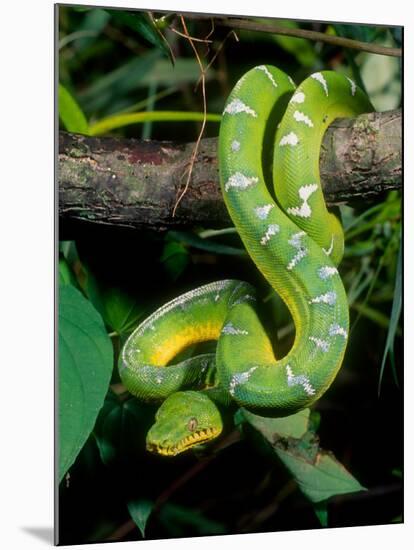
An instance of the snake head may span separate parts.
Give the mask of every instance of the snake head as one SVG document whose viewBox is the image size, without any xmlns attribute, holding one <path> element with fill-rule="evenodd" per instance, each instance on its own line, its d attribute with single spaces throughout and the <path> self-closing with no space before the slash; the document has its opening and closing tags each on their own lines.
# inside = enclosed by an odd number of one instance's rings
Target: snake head
<svg viewBox="0 0 414 550">
<path fill-rule="evenodd" d="M 155 423 L 150 429 L 147 435 L 146 446 L 148 451 L 167 456 L 173 456 L 183 452 L 196 445 L 210 441 L 219 435 L 223 428 L 222 418 L 218 409 L 211 399 L 199 392 L 191 391 L 175 392 L 166 399 L 158 410 L 155 417 Z"/>
</svg>

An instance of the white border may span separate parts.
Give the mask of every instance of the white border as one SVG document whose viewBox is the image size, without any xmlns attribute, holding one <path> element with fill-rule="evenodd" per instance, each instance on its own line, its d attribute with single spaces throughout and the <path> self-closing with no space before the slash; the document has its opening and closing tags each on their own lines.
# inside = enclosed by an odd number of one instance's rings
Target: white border
<svg viewBox="0 0 414 550">
<path fill-rule="evenodd" d="M 2 155 L 1 172 L 2 191 L 1 228 L 1 305 L 1 317 L 2 353 L 0 485 L 1 515 L 0 545 L 8 549 L 34 549 L 47 546 L 45 541 L 26 530 L 51 528 L 53 519 L 53 263 L 53 21 L 53 2 L 48 0 L 5 2 L 2 7 L 1 58 Z M 407 398 L 405 424 L 407 428 L 406 449 L 406 492 L 405 525 L 220 537 L 158 541 L 138 544 L 140 548 L 189 548 L 208 549 L 212 543 L 221 548 L 250 548 L 254 543 L 266 548 L 279 547 L 317 549 L 331 548 L 348 550 L 355 542 L 357 548 L 369 545 L 379 549 L 394 546 L 407 549 L 413 536 L 412 473 L 412 401 Z M 290 2 L 210 0 L 206 6 L 210 12 L 308 19 L 405 25 L 405 121 L 414 121 L 412 104 L 413 21 L 407 0 L 379 3 L 351 0 L 336 2 L 297 0 Z M 174 11 L 196 11 L 198 7 L 194 1 L 147 0 L 143 1 L 119 0 L 95 2 L 84 0 L 82 4 L 156 9 Z M 414 279 L 412 271 L 412 252 L 405 248 L 405 299 L 406 363 L 413 358 L 410 342 L 414 341 L 409 315 L 413 310 L 413 294 L 408 283 Z M 414 203 L 413 168 L 406 163 L 405 189 L 406 220 L 405 243 L 414 243 L 411 207 Z M 406 123 L 405 151 L 414 151 L 411 124 Z M 406 387 L 411 388 L 413 378 L 408 369 L 406 373 Z M 132 548 L 137 543 L 123 543 L 122 548 Z M 110 548 L 99 543 L 90 548 Z"/>
</svg>

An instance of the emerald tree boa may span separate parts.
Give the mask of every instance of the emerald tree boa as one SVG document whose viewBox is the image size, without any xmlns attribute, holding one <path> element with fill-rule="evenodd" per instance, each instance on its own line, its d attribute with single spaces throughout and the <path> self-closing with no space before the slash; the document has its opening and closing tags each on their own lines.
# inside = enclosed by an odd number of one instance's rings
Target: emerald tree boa
<svg viewBox="0 0 414 550">
<path fill-rule="evenodd" d="M 251 259 L 273 289 L 283 299 L 291 313 L 295 327 L 295 338 L 291 350 L 283 358 L 276 358 L 272 344 L 257 314 L 255 290 L 248 283 L 235 280 L 216 281 L 186 293 L 161 307 L 136 328 L 124 345 L 119 366 L 120 376 L 127 389 L 141 400 L 161 402 L 155 422 L 147 435 L 147 449 L 165 455 L 174 455 L 217 437 L 223 430 L 222 410 L 235 405 L 268 416 L 286 416 L 313 404 L 330 386 L 342 364 L 349 332 L 349 313 L 346 293 L 337 268 L 343 255 L 344 235 L 340 221 L 326 209 L 319 174 L 319 153 L 325 129 L 336 117 L 350 117 L 373 110 L 369 100 L 351 79 L 332 71 L 317 72 L 307 78 L 296 88 L 290 77 L 276 67 L 261 64 L 244 74 L 236 84 L 225 104 L 219 135 L 219 162 L 221 189 L 227 209 Z M 173 364 L 174 357 L 188 345 L 209 340 L 217 340 L 216 353 L 201 355 Z"/>
</svg>

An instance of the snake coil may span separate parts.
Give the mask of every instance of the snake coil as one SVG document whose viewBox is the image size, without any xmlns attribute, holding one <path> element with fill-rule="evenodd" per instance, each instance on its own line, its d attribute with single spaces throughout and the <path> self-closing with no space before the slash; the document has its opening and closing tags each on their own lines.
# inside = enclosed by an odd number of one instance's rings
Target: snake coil
<svg viewBox="0 0 414 550">
<path fill-rule="evenodd" d="M 329 387 L 341 366 L 347 343 L 349 326 L 347 297 L 337 267 L 343 255 L 344 237 L 340 221 L 326 209 L 319 174 L 319 153 L 325 129 L 336 117 L 348 117 L 373 110 L 369 100 L 351 79 L 332 71 L 315 72 L 296 88 L 290 77 L 276 67 L 263 64 L 250 70 L 238 81 L 226 102 L 219 133 L 219 161 L 221 189 L 227 209 L 250 257 L 268 282 L 289 308 L 296 330 L 293 346 L 285 357 L 276 360 L 272 345 L 257 315 L 255 291 L 248 283 L 232 280 L 217 281 L 188 292 L 160 308 L 136 328 L 123 347 L 119 370 L 122 381 L 131 393 L 146 401 L 163 401 L 147 437 L 147 449 L 165 455 L 174 455 L 219 435 L 223 428 L 220 407 L 235 404 L 260 414 L 278 416 L 291 414 L 314 403 Z M 217 339 L 216 353 L 194 357 L 173 365 L 168 363 L 189 344 Z M 267 189 L 273 182 L 274 196 Z"/>
</svg>

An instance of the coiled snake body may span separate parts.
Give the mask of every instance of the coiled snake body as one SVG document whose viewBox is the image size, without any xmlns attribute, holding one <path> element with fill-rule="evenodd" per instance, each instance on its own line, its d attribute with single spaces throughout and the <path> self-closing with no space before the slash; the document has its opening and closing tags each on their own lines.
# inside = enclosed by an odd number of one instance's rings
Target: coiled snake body
<svg viewBox="0 0 414 550">
<path fill-rule="evenodd" d="M 227 209 L 250 256 L 268 282 L 288 306 L 296 329 L 293 346 L 285 357 L 276 360 L 272 346 L 255 310 L 255 291 L 248 283 L 232 280 L 213 282 L 184 294 L 160 308 L 143 322 L 131 335 L 124 346 L 119 369 L 122 381 L 130 392 L 143 400 L 163 402 L 156 415 L 156 422 L 147 434 L 147 449 L 165 455 L 173 455 L 216 437 L 223 429 L 219 406 L 233 403 L 259 414 L 279 416 L 291 414 L 314 403 L 329 387 L 341 366 L 348 338 L 348 309 L 347 298 L 337 267 L 343 255 L 344 239 L 341 224 L 326 208 L 319 177 L 319 153 L 324 132 L 334 118 L 352 116 L 374 110 L 365 94 L 347 77 L 331 71 L 313 73 L 296 90 L 291 78 L 274 66 L 262 65 L 249 70 L 236 84 L 225 105 L 219 136 L 219 163 L 221 188 Z M 174 365 L 168 363 L 188 344 L 217 339 L 216 352 L 191 358 Z M 268 181 L 273 182 L 274 198 L 268 190 Z"/>
</svg>

